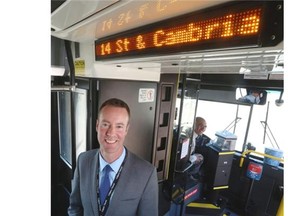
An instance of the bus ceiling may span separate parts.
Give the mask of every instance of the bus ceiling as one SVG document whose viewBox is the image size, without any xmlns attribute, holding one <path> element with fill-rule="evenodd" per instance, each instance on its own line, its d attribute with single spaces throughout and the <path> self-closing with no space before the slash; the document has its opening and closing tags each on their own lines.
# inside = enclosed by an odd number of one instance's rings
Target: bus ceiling
<svg viewBox="0 0 288 216">
<path fill-rule="evenodd" d="M 204 1 L 170 0 L 142 1 L 127 0 L 89 1 L 57 1 L 51 0 L 51 36 L 78 43 L 83 47 L 90 46 L 87 52 L 91 53 L 91 49 L 95 50 L 95 56 L 90 57 L 93 64 L 100 64 L 112 66 L 147 71 L 155 71 L 163 73 L 209 74 L 213 73 L 222 74 L 244 74 L 246 79 L 283 80 L 284 63 L 283 26 L 283 1 L 251 1 L 250 3 L 241 1 L 219 0 Z M 254 5 L 259 13 L 258 17 L 264 20 L 253 19 L 263 29 L 259 30 L 260 36 L 250 37 L 248 33 L 244 33 L 246 40 L 238 40 L 241 36 L 228 41 L 224 38 L 223 34 L 215 35 L 215 42 L 212 35 L 209 42 L 198 42 L 189 48 L 182 40 L 171 46 L 171 39 L 168 35 L 179 33 L 170 31 L 169 22 L 179 26 L 179 32 L 193 33 L 192 23 L 188 20 L 188 24 L 181 24 L 182 16 L 187 20 L 191 14 L 194 23 L 194 17 L 199 17 L 198 23 L 214 20 L 210 16 L 211 7 L 220 13 L 214 13 L 217 27 L 223 17 L 219 8 L 223 5 L 229 9 L 230 5 L 236 15 L 238 8 L 238 3 L 242 10 L 249 10 L 249 4 Z M 160 40 L 149 49 L 142 49 L 145 43 L 136 44 L 138 48 L 143 50 L 141 54 L 137 50 L 125 53 L 120 51 L 120 56 L 117 52 L 128 44 L 132 46 L 130 39 L 142 39 L 133 34 L 143 31 L 143 36 L 150 34 L 149 29 L 155 29 L 157 33 L 155 37 L 166 36 L 166 40 Z M 118 44 L 119 49 L 114 51 L 110 56 L 105 53 L 113 51 L 109 43 L 123 35 Z M 166 30 L 157 31 L 157 22 L 161 29 L 166 26 Z M 264 7 L 264 4 L 275 4 L 273 7 Z M 231 14 L 232 18 L 228 18 L 227 25 L 232 22 L 233 14 Z M 257 9 L 257 4 L 263 4 L 263 8 Z M 239 27 L 233 29 L 241 31 L 241 22 Z M 200 37 L 190 39 L 196 41 Z M 265 21 L 265 26 L 260 21 Z M 103 52 L 104 56 L 98 56 Z M 243 44 L 249 42 L 248 46 Z M 161 45 L 162 51 L 158 49 Z"/>
<path fill-rule="evenodd" d="M 154 1 L 116 0 L 95 1 L 87 0 L 80 1 L 78 0 L 69 0 L 65 1 L 51 0 L 51 27 L 51 34 L 57 37 L 77 42 L 94 42 L 95 40 L 148 24 L 163 20 L 183 14 L 199 10 L 226 2 L 232 1 L 230 0 L 221 0 L 203 1 L 197 0 L 193 1 L 181 0 L 158 0 Z"/>
<path fill-rule="evenodd" d="M 278 107 L 283 104 L 282 95 L 284 90 L 283 85 L 284 85 L 283 80 L 263 80 L 249 79 L 247 80 L 243 74 L 226 74 L 224 77 L 223 74 L 187 74 L 184 84 L 182 83 L 183 79 L 180 79 L 179 88 L 181 89 L 183 85 L 185 85 L 185 96 L 190 97 L 196 97 L 197 91 L 195 91 L 195 84 L 198 83 L 199 93 L 199 99 L 203 100 L 223 102 L 226 103 L 256 105 L 265 105 L 268 92 L 274 92 L 279 94 L 279 98 L 276 103 Z"/>
<path fill-rule="evenodd" d="M 279 79 L 269 79 L 269 75 L 268 78 L 263 80 L 257 79 L 246 79 L 244 74 L 226 74 L 224 77 L 223 74 L 217 74 L 213 73 L 207 74 L 208 73 L 204 74 L 188 74 L 187 76 L 187 80 L 188 80 L 186 85 L 189 87 L 189 79 L 192 80 L 201 80 L 201 88 L 210 89 L 212 90 L 215 89 L 232 90 L 236 88 L 252 88 L 270 90 L 279 90 L 279 91 L 283 90 L 284 82 L 283 80 Z"/>
</svg>

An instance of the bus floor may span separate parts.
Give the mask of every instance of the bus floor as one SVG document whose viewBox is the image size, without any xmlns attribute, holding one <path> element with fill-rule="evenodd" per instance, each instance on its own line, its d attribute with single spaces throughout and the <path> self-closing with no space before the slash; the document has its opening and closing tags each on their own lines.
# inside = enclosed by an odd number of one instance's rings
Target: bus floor
<svg viewBox="0 0 288 216">
<path fill-rule="evenodd" d="M 220 212 L 215 212 L 207 210 L 198 210 L 198 211 L 193 209 L 187 210 L 187 207 L 184 215 L 187 216 L 241 216 L 232 211 L 228 209 L 221 210 Z"/>
</svg>

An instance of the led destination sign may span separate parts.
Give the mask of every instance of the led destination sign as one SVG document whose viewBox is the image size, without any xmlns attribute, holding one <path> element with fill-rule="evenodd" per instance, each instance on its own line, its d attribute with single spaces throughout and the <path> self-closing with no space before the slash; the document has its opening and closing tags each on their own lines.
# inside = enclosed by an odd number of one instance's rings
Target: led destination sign
<svg viewBox="0 0 288 216">
<path fill-rule="evenodd" d="M 226 13 L 214 13 L 199 14 L 177 18 L 176 21 L 163 22 L 150 26 L 110 37 L 105 39 L 101 39 L 95 42 L 96 60 L 111 58 L 115 58 L 123 56 L 140 55 L 154 55 L 166 53 L 171 53 L 191 51 L 204 49 L 227 48 L 234 46 L 255 45 L 259 44 L 259 35 L 261 30 L 264 8 L 258 5 L 251 8 L 238 8 L 234 7 L 234 10 L 228 9 Z"/>
</svg>

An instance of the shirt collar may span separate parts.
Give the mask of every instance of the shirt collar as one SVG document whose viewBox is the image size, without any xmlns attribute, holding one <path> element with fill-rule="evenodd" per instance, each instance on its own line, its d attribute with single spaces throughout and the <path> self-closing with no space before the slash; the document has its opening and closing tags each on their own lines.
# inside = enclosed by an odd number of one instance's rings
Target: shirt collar
<svg viewBox="0 0 288 216">
<path fill-rule="evenodd" d="M 194 130 L 193 133 L 194 131 L 193 137 L 196 138 L 199 136 Z"/>
<path fill-rule="evenodd" d="M 99 158 L 100 168 L 100 172 L 102 172 L 104 168 L 108 163 L 112 169 L 115 173 L 117 173 L 121 165 L 125 158 L 126 153 L 126 149 L 124 146 L 123 151 L 119 158 L 112 163 L 110 164 L 105 161 L 102 156 L 99 150 Z"/>
</svg>

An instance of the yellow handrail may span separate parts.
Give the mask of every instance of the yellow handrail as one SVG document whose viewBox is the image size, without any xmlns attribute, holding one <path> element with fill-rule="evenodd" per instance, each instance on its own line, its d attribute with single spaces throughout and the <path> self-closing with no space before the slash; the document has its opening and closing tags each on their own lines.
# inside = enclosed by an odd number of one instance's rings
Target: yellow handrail
<svg viewBox="0 0 288 216">
<path fill-rule="evenodd" d="M 265 157 L 266 157 L 282 162 L 284 162 L 284 159 L 280 158 L 274 156 L 259 152 L 257 152 L 253 150 L 247 150 L 242 153 L 239 166 L 241 167 L 243 166 L 244 158 L 246 155 L 246 154 L 251 153 L 252 153 L 264 156 Z"/>
</svg>

